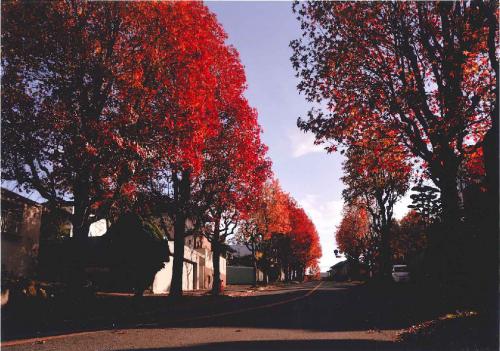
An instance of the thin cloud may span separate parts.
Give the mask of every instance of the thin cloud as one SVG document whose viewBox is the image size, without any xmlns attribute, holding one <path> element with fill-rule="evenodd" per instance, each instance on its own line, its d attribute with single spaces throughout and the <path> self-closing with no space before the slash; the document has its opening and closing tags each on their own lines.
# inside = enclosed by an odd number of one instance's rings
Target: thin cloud
<svg viewBox="0 0 500 351">
<path fill-rule="evenodd" d="M 288 138 L 290 142 L 292 154 L 293 157 L 296 158 L 303 156 L 310 153 L 325 152 L 323 145 L 315 145 L 314 142 L 315 139 L 313 134 L 308 133 L 304 133 L 297 129 L 294 129 L 288 132 Z"/>
<path fill-rule="evenodd" d="M 309 194 L 297 201 L 299 203 L 311 219 L 315 225 L 319 235 L 323 255 L 320 261 L 320 267 L 323 272 L 340 260 L 335 257 L 334 250 L 337 246 L 334 233 L 342 218 L 343 201 L 341 200 L 324 201 L 317 196 Z"/>
<path fill-rule="evenodd" d="M 409 191 L 408 193 L 395 204 L 393 214 L 394 212 L 394 218 L 399 220 L 400 219 L 404 217 L 410 210 L 410 208 L 408 208 L 408 205 L 412 204 L 412 199 L 410 198 L 411 192 Z"/>
</svg>

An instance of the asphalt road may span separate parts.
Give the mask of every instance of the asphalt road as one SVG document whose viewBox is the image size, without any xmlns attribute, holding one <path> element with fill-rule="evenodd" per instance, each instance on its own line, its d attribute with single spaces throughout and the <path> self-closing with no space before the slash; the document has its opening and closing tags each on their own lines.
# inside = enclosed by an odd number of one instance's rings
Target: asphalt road
<svg viewBox="0 0 500 351">
<path fill-rule="evenodd" d="M 158 350 L 359 350 L 402 350 L 408 347 L 395 342 L 398 332 L 416 323 L 431 319 L 445 312 L 446 307 L 438 301 L 414 289 L 411 285 L 396 285 L 382 289 L 352 283 L 310 282 L 302 284 L 284 287 L 277 290 L 259 292 L 250 296 L 239 296 L 200 306 L 174 315 L 159 311 L 105 330 L 68 332 L 57 336 L 1 342 L 3 350 L 72 350 L 76 351 L 107 350 L 139 350 L 143 351 Z"/>
</svg>

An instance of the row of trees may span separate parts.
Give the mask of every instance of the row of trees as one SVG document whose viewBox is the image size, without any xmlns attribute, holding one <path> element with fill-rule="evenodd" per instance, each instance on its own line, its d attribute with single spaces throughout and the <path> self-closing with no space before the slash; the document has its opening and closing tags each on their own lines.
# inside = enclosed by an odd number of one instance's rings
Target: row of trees
<svg viewBox="0 0 500 351">
<path fill-rule="evenodd" d="M 422 186 L 416 189 L 414 208 L 430 205 L 421 213 L 426 222 L 438 222 L 432 241 L 441 255 L 440 271 L 449 273 L 466 264 L 465 246 L 481 254 L 474 257 L 487 269 L 496 266 L 498 251 L 498 41 L 498 14 L 496 2 L 479 0 L 460 2 L 317 2 L 295 3 L 293 7 L 303 30 L 302 37 L 291 42 L 293 54 L 291 59 L 300 80 L 298 88 L 312 102 L 319 106 L 310 110 L 307 118 L 298 120 L 299 128 L 315 133 L 317 143 L 327 143 L 329 152 L 340 148 L 347 156 L 344 166 L 346 189 L 343 194 L 346 201 L 345 222 L 339 228 L 340 233 L 348 231 L 347 227 L 367 229 L 377 238 L 375 249 L 379 258 L 380 271 L 387 275 L 391 252 L 389 236 L 394 203 L 408 190 L 410 178 L 437 186 L 432 191 Z M 497 276 L 493 268 L 488 275 L 492 301 Z M 349 254 L 358 255 L 358 250 Z"/>
<path fill-rule="evenodd" d="M 174 256 L 171 295 L 181 295 L 185 236 L 197 231 L 205 233 L 213 245 L 216 271 L 222 243 L 237 219 L 252 212 L 271 173 L 265 145 L 261 141 L 256 111 L 250 107 L 243 95 L 246 85 L 244 71 L 236 50 L 225 44 L 226 35 L 213 14 L 200 2 L 123 2 L 105 3 L 68 1 L 36 3 L 20 1 L 2 3 L 2 40 L 2 179 L 16 181 L 23 190 L 39 192 L 51 208 L 73 207 L 71 218 L 75 240 L 86 240 L 91 223 L 102 218 L 114 221 L 124 213 L 131 212 L 147 217 L 167 218 L 174 230 Z M 218 292 L 220 277 L 215 271 L 214 290 Z M 187 229 L 188 218 L 194 225 Z"/>
<path fill-rule="evenodd" d="M 380 274 L 384 264 L 382 254 L 382 239 L 372 226 L 371 220 L 365 205 L 345 205 L 342 220 L 335 233 L 335 237 L 339 250 L 354 267 L 364 264 L 372 276 Z M 428 246 L 429 225 L 420 214 L 415 211 L 409 211 L 402 219 L 391 221 L 390 230 L 386 233 L 387 249 L 389 253 L 388 262 L 410 264 L 413 270 L 420 262 Z M 360 273 L 353 270 L 353 274 Z"/>
<path fill-rule="evenodd" d="M 283 271 L 285 275 L 285 280 L 303 280 L 308 269 L 319 274 L 318 261 L 322 254 L 318 234 L 314 225 L 305 212 L 290 195 L 282 190 L 277 180 L 272 180 L 265 184 L 262 195 L 253 211 L 249 212 L 242 222 L 235 238 L 237 242 L 244 243 L 251 252 L 254 270 L 254 286 L 257 281 L 257 267 L 264 272 L 266 283 L 271 276 L 275 278 Z"/>
</svg>

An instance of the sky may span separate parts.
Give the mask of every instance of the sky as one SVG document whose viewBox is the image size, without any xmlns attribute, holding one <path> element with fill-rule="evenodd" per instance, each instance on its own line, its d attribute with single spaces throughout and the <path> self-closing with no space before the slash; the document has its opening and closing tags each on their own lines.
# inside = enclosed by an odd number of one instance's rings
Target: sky
<svg viewBox="0 0 500 351">
<path fill-rule="evenodd" d="M 260 123 L 263 128 L 262 139 L 269 148 L 269 155 L 273 162 L 273 170 L 283 189 L 292 195 L 303 208 L 314 223 L 320 236 L 323 255 L 320 261 L 321 271 L 325 271 L 338 261 L 333 252 L 336 247 L 334 235 L 336 226 L 340 223 L 343 204 L 341 196 L 343 185 L 340 179 L 342 172 L 341 166 L 343 158 L 339 153 L 326 154 L 322 146 L 314 145 L 314 135 L 302 132 L 296 125 L 298 116 L 305 116 L 310 106 L 296 88 L 299 81 L 296 77 L 290 61 L 292 51 L 289 46 L 290 41 L 300 36 L 300 26 L 291 10 L 292 2 L 235 2 L 209 1 L 205 3 L 216 16 L 228 35 L 228 43 L 232 45 L 239 51 L 241 60 L 245 68 L 248 86 L 246 96 L 252 106 L 258 110 Z M 406 211 L 408 197 L 395 207 L 395 218 L 400 218 Z"/>
</svg>

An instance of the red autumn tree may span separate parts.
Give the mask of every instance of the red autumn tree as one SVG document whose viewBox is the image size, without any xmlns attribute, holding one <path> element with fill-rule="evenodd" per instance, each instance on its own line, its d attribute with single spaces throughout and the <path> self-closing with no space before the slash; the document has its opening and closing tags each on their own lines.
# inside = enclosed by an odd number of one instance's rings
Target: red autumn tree
<svg viewBox="0 0 500 351">
<path fill-rule="evenodd" d="M 282 190 L 278 180 L 272 179 L 263 190 L 262 197 L 262 202 L 260 207 L 255 214 L 259 225 L 259 231 L 262 235 L 264 239 L 269 239 L 273 233 L 288 233 L 290 230 L 290 215 L 288 209 L 288 201 L 289 195 Z"/>
<path fill-rule="evenodd" d="M 308 271 L 309 277 L 310 279 L 315 280 L 320 280 L 321 276 L 321 273 L 319 265 L 316 263 L 315 265 L 309 268 L 309 273 Z"/>
<path fill-rule="evenodd" d="M 409 263 L 419 254 L 421 254 L 426 247 L 427 243 L 427 225 L 425 219 L 419 214 L 413 210 L 407 213 L 392 229 L 390 243 L 394 260 L 404 263 Z"/>
<path fill-rule="evenodd" d="M 255 199 L 250 211 L 245 216 L 238 233 L 239 241 L 244 243 L 252 253 L 254 269 L 254 285 L 256 284 L 257 272 L 257 264 L 264 270 L 266 271 L 272 258 L 270 245 L 273 235 L 289 233 L 290 227 L 290 221 L 287 203 L 289 197 L 281 188 L 277 179 L 270 179 L 265 184 L 259 197 Z"/>
<path fill-rule="evenodd" d="M 348 259 L 358 261 L 363 254 L 365 254 L 367 247 L 370 228 L 370 222 L 367 210 L 361 206 L 346 206 L 343 211 L 343 217 L 335 233 L 336 242 L 340 251 L 344 253 Z"/>
<path fill-rule="evenodd" d="M 11 2 L 2 4 L 3 19 L 2 24 L 2 88 L 3 117 L 2 122 L 2 178 L 15 181 L 26 190 L 37 190 L 52 206 L 72 205 L 75 211 L 71 217 L 75 238 L 87 237 L 90 222 L 104 216 L 113 199 L 121 195 L 129 195 L 132 189 L 129 181 L 134 171 L 134 163 L 143 156 L 135 143 L 123 139 L 122 135 L 128 133 L 129 121 L 135 119 L 128 107 L 127 95 L 116 77 L 129 75 L 132 68 L 124 59 L 133 52 L 133 47 L 124 40 L 129 31 L 122 18 L 123 4 L 108 4 L 65 2 L 42 3 Z"/>
<path fill-rule="evenodd" d="M 322 254 L 318 234 L 314 225 L 303 209 L 302 210 L 292 198 L 289 202 L 290 224 L 290 231 L 287 235 L 289 236 L 290 253 L 290 257 L 288 261 L 288 265 L 285 270 L 288 280 L 295 278 L 300 280 L 304 279 L 305 273 L 307 269 L 318 265 L 318 261 Z"/>
<path fill-rule="evenodd" d="M 172 282 L 170 291 L 172 295 L 182 295 L 182 273 L 184 258 L 184 240 L 187 232 L 186 219 L 192 219 L 198 227 L 204 224 L 208 210 L 217 208 L 216 215 L 209 219 L 212 223 L 221 221 L 218 213 L 228 209 L 231 201 L 245 201 L 238 196 L 254 187 L 259 188 L 266 169 L 264 158 L 265 148 L 260 142 L 260 129 L 257 123 L 256 115 L 242 95 L 245 87 L 245 76 L 235 49 L 225 46 L 226 35 L 213 14 L 201 3 L 187 3 L 177 2 L 154 4 L 154 11 L 159 17 L 158 31 L 148 31 L 142 35 L 142 40 L 147 42 L 151 50 L 146 53 L 154 63 L 144 67 L 140 75 L 146 83 L 140 87 L 148 96 L 146 107 L 155 128 L 146 130 L 145 134 L 153 146 L 152 161 L 149 165 L 153 178 L 152 186 L 161 208 L 169 215 L 174 228 L 174 256 Z M 151 4 L 146 3 L 140 8 L 145 12 L 143 22 L 148 22 L 146 12 L 152 11 Z M 220 250 L 217 238 L 214 248 Z M 248 143 L 246 150 L 242 144 Z"/>
<path fill-rule="evenodd" d="M 449 224 L 457 223 L 459 216 L 459 199 L 457 187 L 457 171 L 469 152 L 481 147 L 487 130 L 492 130 L 489 145 L 498 145 L 498 101 L 497 79 L 498 71 L 495 36 L 498 26 L 496 5 L 492 2 L 311 2 L 294 4 L 303 30 L 303 37 L 290 43 L 294 51 L 292 61 L 301 81 L 298 87 L 310 101 L 323 102 L 326 108 L 311 110 L 308 120 L 299 119 L 299 126 L 316 134 L 316 142 L 331 142 L 333 150 L 337 144 L 354 144 L 364 137 L 364 130 L 371 126 L 381 126 L 394 132 L 394 137 L 400 139 L 414 155 L 424 161 L 429 175 L 441 191 L 444 216 Z M 490 154 L 491 174 L 498 174 L 498 146 Z"/>
<path fill-rule="evenodd" d="M 245 219 L 241 222 L 238 234 L 239 240 L 245 243 L 252 252 L 255 271 L 258 265 L 268 277 L 272 267 L 279 267 L 284 270 L 286 279 L 303 279 L 307 268 L 316 266 L 321 255 L 321 247 L 319 241 L 319 237 L 314 225 L 305 212 L 292 198 L 281 189 L 277 180 L 273 180 L 268 182 L 264 188 L 258 205 L 246 215 Z"/>
<path fill-rule="evenodd" d="M 74 205 L 73 226 L 77 237 L 86 237 L 90 222 L 115 211 L 119 212 L 132 205 L 134 210 L 142 210 L 147 204 L 135 197 L 154 190 L 155 199 L 160 199 L 152 209 L 166 210 L 172 220 L 175 234 L 172 294 L 181 294 L 184 239 L 187 218 L 193 214 L 192 183 L 202 170 L 208 139 L 217 135 L 224 122 L 219 115 L 232 111 L 224 111 L 225 104 L 237 110 L 245 109 L 245 102 L 237 102 L 244 85 L 239 71 L 232 68 L 239 63 L 224 42 L 226 35 L 214 17 L 201 2 L 127 3 L 80 3 L 69 1 L 62 3 L 33 3 L 20 2 L 3 4 L 2 38 L 5 53 L 2 57 L 4 92 L 2 99 L 5 115 L 2 131 L 3 178 L 15 180 L 27 189 L 36 189 L 54 205 Z M 250 133 L 246 141 L 259 135 L 258 128 L 250 124 L 256 121 L 251 111 L 239 113 L 248 119 L 241 133 Z M 127 201 L 116 201 L 125 196 Z M 248 155 L 256 150 L 249 148 Z"/>
<path fill-rule="evenodd" d="M 220 293 L 220 256 L 226 238 L 234 233 L 238 222 L 243 212 L 248 211 L 255 199 L 259 197 L 265 182 L 270 176 L 270 162 L 266 157 L 267 148 L 260 140 L 261 129 L 258 123 L 256 111 L 249 106 L 247 101 L 243 96 L 245 86 L 245 75 L 237 53 L 234 49 L 228 48 L 218 59 L 219 68 L 216 94 L 221 128 L 216 135 L 208 138 L 204 152 L 204 160 L 201 173 L 194 180 L 193 195 L 197 208 L 198 213 L 197 217 L 199 222 L 205 225 L 203 232 L 211 243 L 213 252 L 214 276 L 212 291 L 215 295 Z"/>
<path fill-rule="evenodd" d="M 371 128 L 366 130 L 366 135 L 361 142 L 351 145 L 347 150 L 343 167 L 345 175 L 341 178 L 346 187 L 343 191 L 343 196 L 346 203 L 357 206 L 364 206 L 371 216 L 370 224 L 374 234 L 378 237 L 377 249 L 380 272 L 384 275 L 388 275 L 390 268 L 390 262 L 391 256 L 390 252 L 389 237 L 393 220 L 393 210 L 395 203 L 408 191 L 411 166 L 408 154 L 402 145 L 397 144 L 397 140 L 391 137 L 391 131 L 386 132 Z"/>
<path fill-rule="evenodd" d="M 4 16 L 2 36 L 5 53 L 2 57 L 4 119 L 2 135 L 3 178 L 15 180 L 26 189 L 35 189 L 53 205 L 74 205 L 73 226 L 76 237 L 86 237 L 90 221 L 106 215 L 117 196 L 134 194 L 136 185 L 147 178 L 138 165 L 168 159 L 170 163 L 199 171 L 204 138 L 216 128 L 218 121 L 214 106 L 216 77 L 211 70 L 214 47 L 223 46 L 224 33 L 205 7 L 198 3 L 144 3 L 84 4 L 70 1 L 62 3 L 33 3 L 20 2 L 3 4 Z"/>
</svg>

